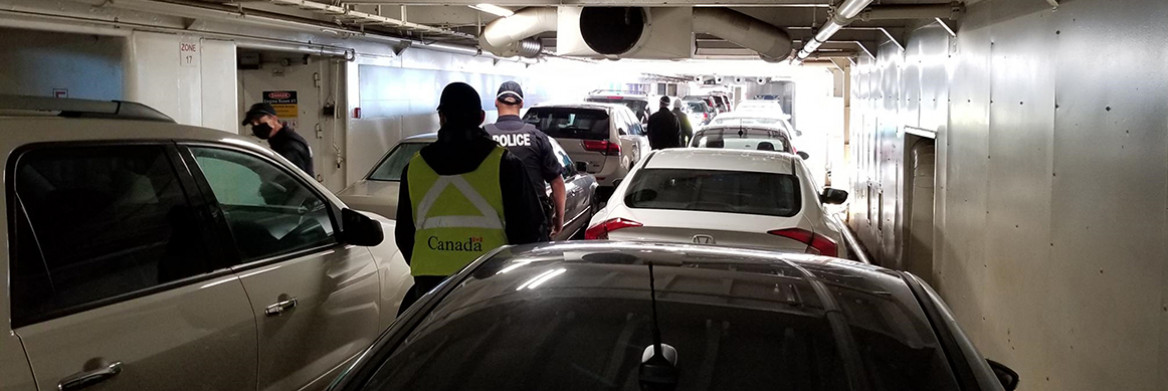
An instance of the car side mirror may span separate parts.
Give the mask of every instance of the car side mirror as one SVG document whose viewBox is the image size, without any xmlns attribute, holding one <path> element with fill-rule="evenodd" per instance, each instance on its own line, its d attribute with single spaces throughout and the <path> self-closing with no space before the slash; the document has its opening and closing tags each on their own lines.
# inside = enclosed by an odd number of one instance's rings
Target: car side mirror
<svg viewBox="0 0 1168 391">
<path fill-rule="evenodd" d="M 577 161 L 579 162 L 575 162 L 575 170 L 579 173 L 586 173 L 587 171 L 588 163 L 586 162 L 581 162 Z"/>
<path fill-rule="evenodd" d="M 1010 368 L 1002 364 L 992 360 L 987 360 L 987 361 L 998 380 L 999 380 L 1006 391 L 1012 391 L 1016 389 L 1020 381 L 1020 377 L 1018 373 Z"/>
<path fill-rule="evenodd" d="M 796 153 L 801 159 L 806 160 L 810 158 L 809 154 L 803 151 L 799 151 Z"/>
<path fill-rule="evenodd" d="M 621 135 L 627 135 L 627 132 L 623 129 L 618 129 L 618 134 Z"/>
<path fill-rule="evenodd" d="M 825 204 L 841 204 L 846 201 L 848 196 L 848 192 L 843 190 L 832 188 L 825 188 L 820 196 L 821 202 Z"/>
<path fill-rule="evenodd" d="M 341 211 L 342 229 L 339 236 L 342 243 L 360 246 L 375 246 L 381 244 L 384 239 L 384 233 L 380 222 L 361 213 L 351 209 L 346 208 Z"/>
</svg>

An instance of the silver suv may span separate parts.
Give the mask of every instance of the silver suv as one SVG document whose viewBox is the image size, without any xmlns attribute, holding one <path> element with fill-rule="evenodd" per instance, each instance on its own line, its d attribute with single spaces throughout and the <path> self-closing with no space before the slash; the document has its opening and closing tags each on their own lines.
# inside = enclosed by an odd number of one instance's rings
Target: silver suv
<svg viewBox="0 0 1168 391">
<path fill-rule="evenodd" d="M 394 222 L 350 210 L 324 187 L 279 156 L 245 138 L 213 130 L 180 125 L 146 106 L 129 103 L 0 96 L 0 150 L 5 163 L 3 197 L 7 251 L 0 256 L 0 319 L 9 320 L 0 326 L 0 390 L 75 390 L 101 383 L 102 389 L 146 390 L 227 389 L 277 390 L 319 389 L 388 327 L 411 280 L 391 234 Z"/>
<path fill-rule="evenodd" d="M 523 120 L 532 124 L 549 136 L 556 139 L 574 161 L 586 163 L 586 172 L 594 175 L 600 187 L 599 192 L 603 201 L 612 192 L 619 180 L 623 179 L 637 162 L 650 151 L 649 144 L 641 124 L 631 110 L 620 104 L 588 103 L 539 105 L 529 108 Z"/>
</svg>

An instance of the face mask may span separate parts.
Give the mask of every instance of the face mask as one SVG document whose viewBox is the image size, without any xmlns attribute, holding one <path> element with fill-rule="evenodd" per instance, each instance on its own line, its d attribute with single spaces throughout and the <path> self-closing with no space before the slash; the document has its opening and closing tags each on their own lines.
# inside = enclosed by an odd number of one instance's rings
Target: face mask
<svg viewBox="0 0 1168 391">
<path fill-rule="evenodd" d="M 272 130 L 271 126 L 265 123 L 262 123 L 258 125 L 253 125 L 251 128 L 254 135 L 259 138 L 265 140 L 269 138 Z"/>
</svg>

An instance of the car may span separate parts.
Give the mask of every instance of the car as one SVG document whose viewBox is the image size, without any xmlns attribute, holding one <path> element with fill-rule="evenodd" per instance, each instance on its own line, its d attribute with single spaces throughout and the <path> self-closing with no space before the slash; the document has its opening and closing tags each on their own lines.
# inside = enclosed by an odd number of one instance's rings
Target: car
<svg viewBox="0 0 1168 391">
<path fill-rule="evenodd" d="M 586 239 L 605 239 L 635 241 L 658 241 L 722 245 L 809 253 L 845 258 L 849 256 L 844 240 L 844 226 L 824 209 L 823 204 L 842 204 L 849 194 L 844 190 L 828 188 L 820 191 L 799 156 L 778 152 L 698 148 L 654 150 L 616 190 L 606 206 L 594 216 L 585 235 Z"/>
<path fill-rule="evenodd" d="M 135 103 L 10 96 L 0 96 L 0 150 L 5 163 L 4 221 L 8 249 L 0 257 L 0 319 L 0 376 L 3 390 L 75 390 L 83 388 L 137 390 L 242 389 L 263 390 L 320 389 L 394 321 L 401 299 L 413 282 L 391 234 L 395 223 L 384 217 L 353 211 L 315 180 L 282 157 L 248 139 L 220 131 L 178 124 L 154 109 Z"/>
<path fill-rule="evenodd" d="M 706 125 L 716 114 L 712 107 L 703 100 L 683 100 L 683 105 L 688 108 L 688 114 L 692 125 L 696 128 Z"/>
<path fill-rule="evenodd" d="M 627 107 L 635 114 L 635 118 L 642 124 L 647 123 L 648 118 L 653 111 L 659 106 L 656 102 L 651 102 L 648 96 L 644 94 L 614 90 L 595 90 L 590 92 L 585 101 L 590 102 L 619 104 Z"/>
<path fill-rule="evenodd" d="M 600 199 L 605 201 L 618 182 L 624 178 L 632 167 L 651 151 L 642 125 L 627 107 L 617 104 L 591 103 L 567 103 L 562 104 L 541 104 L 529 108 L 523 118 L 549 136 L 556 139 L 574 162 L 583 162 L 587 172 L 594 175 L 599 184 Z"/>
<path fill-rule="evenodd" d="M 725 111 L 719 104 L 720 100 L 711 95 L 687 95 L 681 98 L 684 101 L 701 101 L 706 103 L 710 107 L 712 111 L 710 115 L 712 117 Z"/>
<path fill-rule="evenodd" d="M 738 112 L 743 111 L 758 111 L 766 113 L 783 114 L 783 108 L 778 100 L 770 100 L 754 99 L 752 100 L 746 100 L 741 102 L 736 106 L 734 111 Z"/>
<path fill-rule="evenodd" d="M 808 155 L 795 149 L 791 144 L 790 135 L 784 128 L 771 125 L 738 125 L 725 122 L 717 125 L 707 126 L 695 132 L 689 146 L 693 148 L 714 148 L 773 151 L 799 154 L 802 158 L 806 159 Z"/>
<path fill-rule="evenodd" d="M 697 245 L 602 241 L 508 246 L 481 257 L 422 298 L 347 371 L 333 382 L 332 391 L 433 390 L 810 390 L 1013 390 L 1020 377 L 1003 364 L 986 360 L 969 340 L 942 299 L 922 279 L 905 272 L 828 257 Z"/>
<path fill-rule="evenodd" d="M 396 216 L 401 176 L 405 166 L 423 147 L 437 141 L 437 133 L 428 133 L 407 138 L 397 145 L 380 160 L 365 177 L 337 193 L 338 197 L 348 205 L 358 210 L 370 211 L 385 216 Z M 594 176 L 577 170 L 577 166 L 556 140 L 549 138 L 556 156 L 561 163 L 566 195 L 564 229 L 552 240 L 566 240 L 581 232 L 597 209 L 598 201 L 596 194 L 598 184 Z M 545 190 L 550 197 L 551 190 L 549 185 Z"/>
<path fill-rule="evenodd" d="M 794 128 L 789 121 L 789 116 L 782 114 L 778 114 L 771 112 L 745 111 L 737 111 L 720 114 L 713 118 L 706 126 L 745 126 L 762 125 L 782 128 L 789 134 L 797 137 L 802 136 L 802 132 Z"/>
</svg>

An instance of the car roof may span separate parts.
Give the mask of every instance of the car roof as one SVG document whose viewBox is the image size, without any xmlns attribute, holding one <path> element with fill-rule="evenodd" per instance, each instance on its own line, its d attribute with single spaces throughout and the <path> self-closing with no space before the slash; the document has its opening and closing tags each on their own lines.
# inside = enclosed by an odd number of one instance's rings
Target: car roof
<svg viewBox="0 0 1168 391">
<path fill-rule="evenodd" d="M 402 143 L 413 142 L 424 142 L 429 143 L 437 141 L 437 132 L 431 132 L 407 137 L 401 141 Z"/>
<path fill-rule="evenodd" d="M 796 155 L 775 151 L 757 151 L 733 149 L 698 148 L 677 148 L 655 151 L 649 158 L 644 167 L 648 169 L 694 169 L 794 174 L 793 165 L 798 163 L 800 158 Z"/>
<path fill-rule="evenodd" d="M 530 108 L 559 108 L 582 109 L 595 109 L 606 110 L 627 108 L 627 107 L 619 104 L 613 103 L 589 102 L 572 102 L 568 103 L 548 103 L 536 104 Z"/>
</svg>

